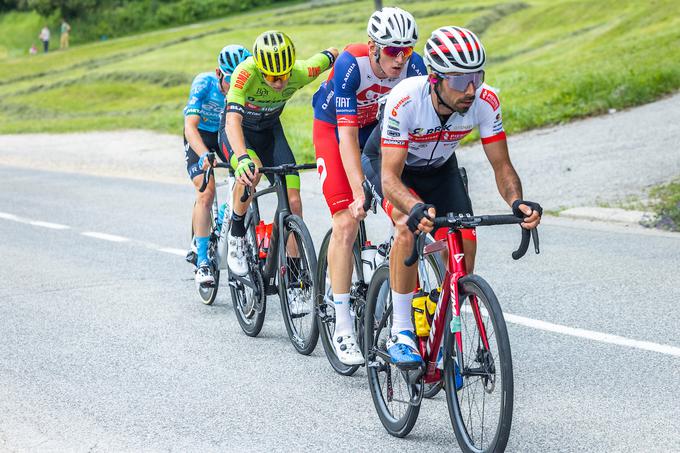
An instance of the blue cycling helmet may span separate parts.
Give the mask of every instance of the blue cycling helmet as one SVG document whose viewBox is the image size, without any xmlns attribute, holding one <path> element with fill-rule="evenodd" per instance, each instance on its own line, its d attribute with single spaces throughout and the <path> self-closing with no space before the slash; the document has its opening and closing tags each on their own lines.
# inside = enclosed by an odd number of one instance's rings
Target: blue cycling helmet
<svg viewBox="0 0 680 453">
<path fill-rule="evenodd" d="M 240 45 L 226 45 L 220 52 L 218 58 L 218 66 L 228 84 L 230 82 L 230 78 L 236 67 L 244 60 L 252 54 L 244 47 Z"/>
</svg>

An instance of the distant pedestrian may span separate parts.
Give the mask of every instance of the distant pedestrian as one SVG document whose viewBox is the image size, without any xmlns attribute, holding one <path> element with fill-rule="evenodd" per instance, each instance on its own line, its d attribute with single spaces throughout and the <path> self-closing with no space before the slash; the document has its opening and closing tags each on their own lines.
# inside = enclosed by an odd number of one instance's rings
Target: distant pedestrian
<svg viewBox="0 0 680 453">
<path fill-rule="evenodd" d="M 32 55 L 34 55 L 38 53 L 37 47 L 36 47 L 35 43 L 33 43 L 29 50 L 29 54 Z"/>
<path fill-rule="evenodd" d="M 44 52 L 47 53 L 49 49 L 50 31 L 47 25 L 45 25 L 41 31 L 39 35 L 39 39 L 43 42 Z"/>
<path fill-rule="evenodd" d="M 69 35 L 71 30 L 71 26 L 68 24 L 64 18 L 62 18 L 61 30 L 60 43 L 60 49 L 67 49 L 69 46 Z"/>
</svg>

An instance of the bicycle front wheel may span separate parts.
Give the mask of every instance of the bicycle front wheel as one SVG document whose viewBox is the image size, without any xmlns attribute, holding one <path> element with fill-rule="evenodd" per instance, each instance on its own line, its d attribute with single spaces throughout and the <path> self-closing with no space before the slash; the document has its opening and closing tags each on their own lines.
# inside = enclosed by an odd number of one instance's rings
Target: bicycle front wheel
<svg viewBox="0 0 680 453">
<path fill-rule="evenodd" d="M 255 228 L 255 219 L 251 206 L 246 217 L 246 258 L 248 262 L 248 273 L 245 277 L 239 278 L 230 275 L 229 283 L 234 310 L 240 326 L 246 335 L 253 337 L 257 336 L 262 328 L 266 310 L 266 296 L 262 273 L 260 269 Z"/>
<path fill-rule="evenodd" d="M 493 291 L 487 282 L 477 275 L 468 275 L 459 280 L 460 321 L 461 348 L 456 340 L 456 335 L 450 330 L 457 330 L 458 322 L 453 322 L 453 310 L 448 311 L 445 325 L 455 327 L 446 329 L 444 348 L 444 379 L 448 408 L 454 431 L 461 449 L 466 452 L 501 452 L 505 450 L 510 435 L 513 407 L 513 373 L 509 339 L 501 308 Z"/>
<path fill-rule="evenodd" d="M 280 269 L 285 269 L 279 281 L 279 293 L 284 321 L 291 342 L 297 351 L 304 355 L 309 355 L 314 349 L 318 341 L 319 332 L 314 313 L 314 281 L 317 270 L 317 260 L 312 238 L 302 219 L 296 215 L 288 215 L 284 221 L 283 244 L 284 255 Z"/>
<path fill-rule="evenodd" d="M 375 408 L 384 427 L 392 436 L 403 437 L 410 433 L 418 417 L 424 389 L 421 378 L 414 381 L 414 374 L 418 370 L 403 371 L 392 364 L 387 355 L 386 343 L 390 335 L 392 320 L 392 301 L 389 283 L 389 267 L 385 262 L 377 268 L 372 277 L 368 290 L 364 315 L 364 341 L 367 358 L 367 372 L 370 389 Z"/>
</svg>

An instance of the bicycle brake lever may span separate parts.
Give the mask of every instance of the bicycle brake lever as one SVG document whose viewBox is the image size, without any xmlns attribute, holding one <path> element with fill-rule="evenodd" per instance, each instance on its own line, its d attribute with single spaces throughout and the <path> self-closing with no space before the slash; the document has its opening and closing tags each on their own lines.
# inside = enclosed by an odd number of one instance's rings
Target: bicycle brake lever
<svg viewBox="0 0 680 453">
<path fill-rule="evenodd" d="M 522 228 L 522 239 L 520 245 L 518 249 L 512 253 L 512 257 L 514 260 L 518 260 L 524 256 L 528 248 L 531 235 L 530 230 Z"/>
<path fill-rule="evenodd" d="M 531 230 L 531 235 L 534 246 L 535 251 L 535 255 L 540 253 L 539 246 L 539 238 L 538 234 L 537 227 Z"/>
</svg>

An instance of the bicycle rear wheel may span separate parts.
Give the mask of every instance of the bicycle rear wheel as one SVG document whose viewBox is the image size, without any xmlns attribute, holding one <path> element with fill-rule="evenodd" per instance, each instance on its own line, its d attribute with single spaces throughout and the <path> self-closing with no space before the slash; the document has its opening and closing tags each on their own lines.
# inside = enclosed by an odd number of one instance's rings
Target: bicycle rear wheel
<svg viewBox="0 0 680 453">
<path fill-rule="evenodd" d="M 299 216 L 290 214 L 284 220 L 283 248 L 285 256 L 280 258 L 281 269 L 286 269 L 279 281 L 279 293 L 284 321 L 291 342 L 297 351 L 304 355 L 309 355 L 314 349 L 318 341 L 319 333 L 314 313 L 314 282 L 317 270 L 317 260 L 312 238 L 303 220 Z M 295 252 L 290 251 L 294 247 L 287 246 L 290 241 L 296 245 Z"/>
<path fill-rule="evenodd" d="M 255 230 L 255 219 L 251 206 L 246 217 L 246 256 L 249 270 L 247 276 L 239 278 L 230 275 L 229 282 L 233 306 L 240 326 L 246 335 L 253 337 L 258 335 L 262 328 L 266 310 L 266 297 L 262 273 L 259 265 L 259 261 Z"/>
<path fill-rule="evenodd" d="M 450 328 L 446 329 L 444 348 L 444 378 L 448 409 L 457 440 L 462 450 L 466 452 L 501 452 L 505 450 L 510 432 L 513 408 L 513 373 L 509 339 L 501 308 L 493 291 L 487 282 L 477 275 L 467 275 L 459 281 L 461 350 Z M 462 387 L 456 391 L 456 373 L 461 369 Z M 445 326 L 451 326 L 452 310 L 448 310 Z M 482 338 L 484 334 L 487 339 L 486 345 Z"/>
<path fill-rule="evenodd" d="M 377 268 L 373 275 L 368 290 L 364 318 L 365 332 L 364 342 L 366 346 L 367 360 L 367 371 L 370 391 L 376 410 L 383 425 L 390 434 L 397 437 L 404 437 L 411 431 L 417 419 L 423 394 L 422 378 L 412 382 L 416 371 L 401 371 L 387 359 L 386 342 L 390 336 L 392 312 L 392 303 L 389 282 L 389 266 L 385 263 Z"/>
<path fill-rule="evenodd" d="M 328 266 L 328 251 L 332 230 L 329 230 L 324 239 L 319 254 L 315 288 L 316 316 L 319 334 L 327 359 L 334 370 L 341 375 L 352 376 L 361 365 L 346 365 L 339 360 L 332 342 L 334 337 L 335 327 L 335 310 Z M 353 247 L 353 272 L 350 293 L 350 303 L 355 303 L 357 297 L 366 297 L 359 292 L 365 293 L 365 285 L 363 281 L 362 268 L 358 243 L 356 241 Z M 356 330 L 357 335 L 363 335 L 363 331 Z"/>
</svg>

